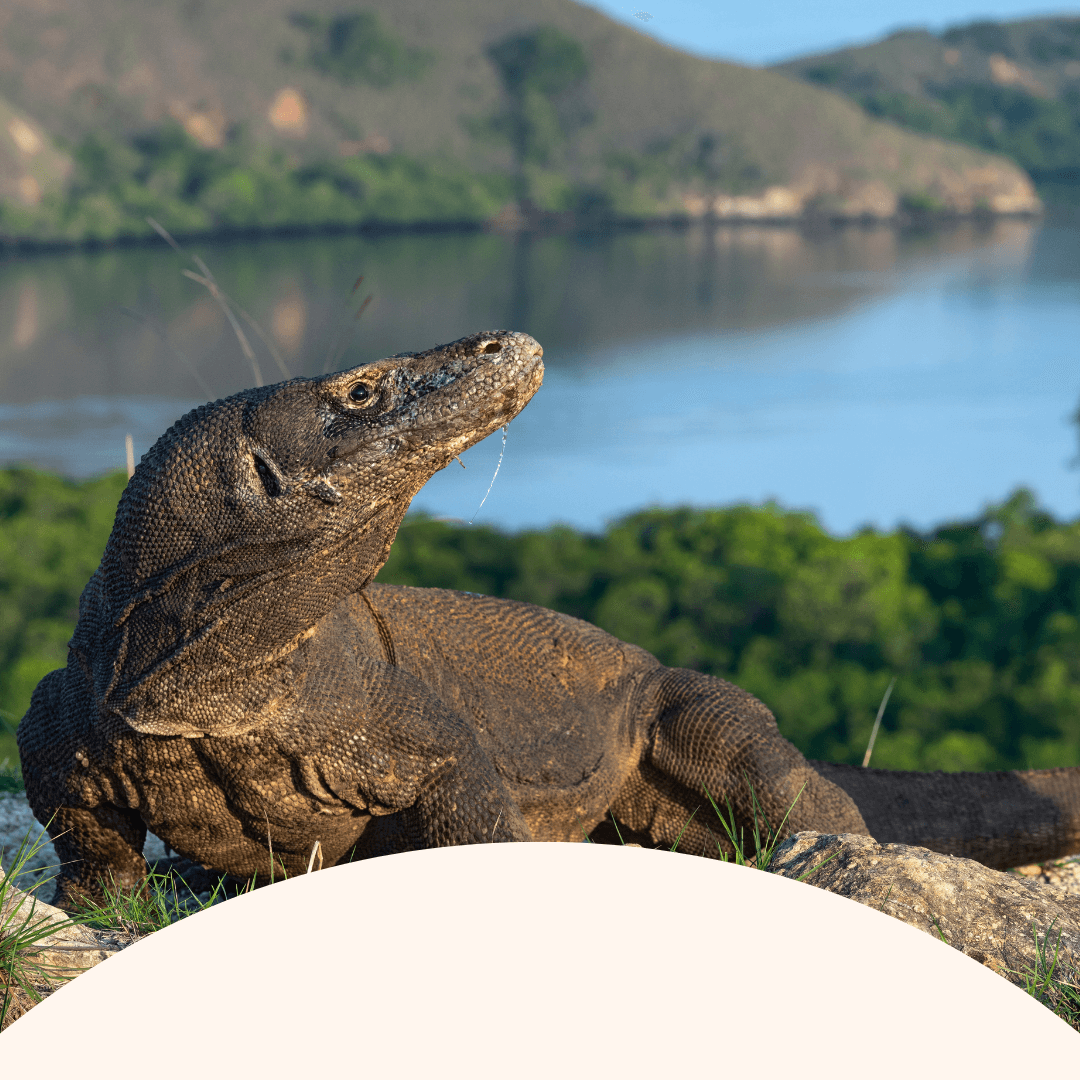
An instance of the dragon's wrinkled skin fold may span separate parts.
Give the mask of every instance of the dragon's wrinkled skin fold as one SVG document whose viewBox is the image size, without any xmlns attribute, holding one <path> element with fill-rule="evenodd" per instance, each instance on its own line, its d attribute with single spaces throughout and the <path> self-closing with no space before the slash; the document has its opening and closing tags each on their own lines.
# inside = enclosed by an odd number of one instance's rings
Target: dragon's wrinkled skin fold
<svg viewBox="0 0 1080 1080">
<path fill-rule="evenodd" d="M 457 592 L 373 585 L 412 498 L 436 471 L 518 414 L 542 383 L 542 349 L 526 334 L 494 331 L 319 378 L 292 380 L 201 406 L 178 421 L 144 457 L 123 495 L 102 563 L 85 589 L 67 666 L 43 678 L 17 733 L 27 795 L 36 817 L 48 826 L 63 864 L 56 900 L 69 906 L 100 895 L 103 879 L 136 888 L 148 871 L 141 850 L 149 829 L 182 855 L 218 873 L 270 880 L 272 843 L 276 875 L 303 873 L 316 840 L 325 864 L 438 845 L 537 840 L 614 839 L 614 818 L 623 837 L 715 857 L 721 832 L 705 803 L 704 788 L 752 832 L 754 796 L 773 825 L 792 807 L 785 831 L 870 833 L 882 842 L 914 843 L 1004 866 L 1080 851 L 1080 770 L 986 774 L 904 774 L 808 762 L 783 738 L 765 705 L 728 682 L 689 670 L 666 668 L 649 654 L 577 619 L 523 603 Z"/>
</svg>

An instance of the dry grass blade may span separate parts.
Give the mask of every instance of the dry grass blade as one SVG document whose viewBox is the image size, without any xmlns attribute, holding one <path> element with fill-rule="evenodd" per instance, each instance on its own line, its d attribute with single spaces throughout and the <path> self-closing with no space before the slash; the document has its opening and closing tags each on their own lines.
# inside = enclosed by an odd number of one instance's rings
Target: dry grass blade
<svg viewBox="0 0 1080 1080">
<path fill-rule="evenodd" d="M 292 378 L 291 374 L 280 353 L 252 316 L 221 290 L 207 264 L 197 255 L 192 254 L 191 259 L 200 271 L 199 276 L 185 269 L 184 274 L 207 288 L 226 316 L 240 344 L 242 351 L 252 367 L 257 386 L 263 386 L 261 370 L 253 349 L 233 313 L 234 309 L 249 324 L 267 348 L 285 379 Z M 147 222 L 173 249 L 177 254 L 185 255 L 184 250 L 168 232 L 153 217 L 147 217 Z"/>
<path fill-rule="evenodd" d="M 274 884 L 274 856 L 272 844 L 272 839 L 268 820 L 268 816 L 264 813 L 264 817 L 266 824 L 270 864 L 270 883 Z"/>
<path fill-rule="evenodd" d="M 211 289 L 213 295 L 229 316 L 229 310 L 235 311 L 246 321 L 266 347 L 286 380 L 292 378 L 291 374 L 280 353 L 253 317 L 217 285 L 216 280 L 202 259 L 193 255 L 192 259 L 201 270 L 206 281 L 188 271 L 183 271 L 186 275 Z M 239 336 L 241 345 L 245 350 L 245 356 L 249 355 L 250 345 L 245 337 L 239 333 L 238 325 L 230 316 L 230 321 Z"/>
<path fill-rule="evenodd" d="M 251 365 L 256 386 L 262 387 L 264 383 L 257 357 L 240 325 L 221 291 L 212 278 L 185 269 L 181 272 L 189 278 L 206 287 L 227 318 L 241 347 L 242 352 Z"/>
<path fill-rule="evenodd" d="M 120 312 L 145 324 L 171 353 L 177 359 L 183 363 L 196 382 L 201 392 L 211 401 L 215 396 L 190 360 L 177 348 L 169 340 L 164 327 L 155 319 L 128 308 L 120 307 Z"/>
<path fill-rule="evenodd" d="M 341 327 L 335 335 L 322 370 L 322 374 L 328 373 L 339 360 L 351 343 L 356 329 L 356 324 L 373 299 L 373 294 L 368 294 L 362 302 L 352 319 Z M 360 285 L 364 279 L 364 275 L 360 274 L 354 283 L 347 306 L 351 304 Z"/>
<path fill-rule="evenodd" d="M 192 255 L 192 260 L 200 270 L 205 277 L 218 291 L 215 298 L 227 305 L 244 319 L 255 332 L 266 347 L 286 380 L 292 377 L 290 372 L 279 352 L 255 319 L 230 296 L 220 289 L 211 271 L 202 259 L 196 255 Z M 245 342 L 241 341 L 242 347 Z"/>
<path fill-rule="evenodd" d="M 247 313 L 248 312 L 234 303 L 226 294 L 221 294 L 234 306 L 236 310 L 245 320 L 261 340 L 271 355 L 279 369 L 285 379 L 289 379 L 293 377 L 279 351 L 268 336 L 264 332 L 255 319 Z"/>
<path fill-rule="evenodd" d="M 166 229 L 152 217 L 148 216 L 145 221 L 170 245 L 176 253 L 183 255 L 184 253 L 181 247 Z"/>
<path fill-rule="evenodd" d="M 862 767 L 868 767 L 872 752 L 880 726 L 884 712 L 896 681 L 895 675 L 891 680 L 887 688 L 880 704 L 872 730 L 867 749 L 862 763 Z"/>
</svg>

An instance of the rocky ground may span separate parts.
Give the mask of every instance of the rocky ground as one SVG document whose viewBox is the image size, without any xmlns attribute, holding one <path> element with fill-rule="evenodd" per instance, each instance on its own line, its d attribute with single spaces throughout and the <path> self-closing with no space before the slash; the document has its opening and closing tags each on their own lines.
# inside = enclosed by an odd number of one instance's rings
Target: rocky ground
<svg viewBox="0 0 1080 1080">
<path fill-rule="evenodd" d="M 35 819 L 22 793 L 0 793 L 0 867 L 7 870 L 12 864 L 20 844 L 26 842 L 28 846 L 45 841 L 26 863 L 23 873 L 13 880 L 21 888 L 26 890 L 53 877 L 58 869 L 58 857 L 42 826 Z M 165 845 L 156 837 L 148 836 L 144 852 L 148 860 L 154 862 L 167 856 Z M 45 887 L 43 899 L 49 900 L 51 893 L 51 887 Z"/>
<path fill-rule="evenodd" d="M 1080 896 L 1080 854 L 1067 859 L 1041 865 L 1036 864 L 1015 868 L 1012 873 L 1031 879 L 1054 885 L 1073 895 Z"/>
<path fill-rule="evenodd" d="M 21 842 L 28 839 L 31 844 L 44 837 L 44 829 L 38 824 L 22 794 L 0 793 L 0 867 L 8 869 Z M 149 833 L 144 850 L 148 862 L 161 873 L 171 869 L 183 875 L 202 899 L 206 899 L 213 884 L 207 873 L 171 853 L 162 840 Z M 1011 872 L 1028 879 L 1054 885 L 1073 895 L 1080 896 L 1080 854 L 1062 860 L 1016 868 Z M 20 888 L 27 889 L 55 875 L 59 862 L 51 842 L 46 842 L 27 863 L 23 872 L 16 880 Z M 41 899 L 50 900 L 52 893 L 51 886 L 45 885 Z"/>
<path fill-rule="evenodd" d="M 898 845 L 880 845 L 867 836 L 827 836 L 802 832 L 780 846 L 769 869 L 882 910 L 891 903 L 887 913 L 943 940 L 1029 992 L 1030 974 L 1043 975 L 1051 929 L 1057 928 L 1052 968 L 1068 972 L 1047 991 L 1044 1002 L 1073 1026 L 1078 1025 L 1075 973 L 1080 970 L 1080 856 L 1011 870 L 1011 880 L 974 862 Z M 24 890 L 36 889 L 40 903 L 30 912 L 56 925 L 34 954 L 49 961 L 34 982 L 38 996 L 46 996 L 70 977 L 137 941 L 158 926 L 205 905 L 218 881 L 210 872 L 172 853 L 158 837 L 148 836 L 144 852 L 157 877 L 149 897 L 159 914 L 151 917 L 118 908 L 92 926 L 73 925 L 62 911 L 47 907 L 54 890 L 49 880 L 58 870 L 56 852 L 21 794 L 0 793 L 0 884 L 17 861 L 20 846 L 39 845 L 12 882 Z M 6 999 L 4 1028 L 35 1003 L 24 990 L 14 986 Z M 21 893 L 0 890 L 6 898 L 0 918 L 6 922 Z M 228 881 L 226 892 L 241 891 L 251 883 Z M 1043 940 L 1028 928 L 1049 927 Z M 215 890 L 215 902 L 226 898 Z"/>
<path fill-rule="evenodd" d="M 57 854 L 44 829 L 36 822 L 23 795 L 0 792 L 0 933 L 11 934 L 29 917 L 31 922 L 44 920 L 52 929 L 28 954 L 33 960 L 22 972 L 22 980 L 9 987 L 4 972 L 0 971 L 0 1026 L 6 1028 L 35 1004 L 74 976 L 139 940 L 158 926 L 206 906 L 212 896 L 215 903 L 247 887 L 248 883 L 229 880 L 222 891 L 217 876 L 169 851 L 161 839 L 149 834 L 143 852 L 157 876 L 152 892 L 137 909 L 118 909 L 91 925 L 72 924 L 65 913 L 48 905 L 55 891 L 51 880 L 59 870 Z M 10 875 L 14 890 L 5 888 L 5 871 L 13 868 L 28 848 L 32 851 L 17 874 Z M 33 890 L 38 903 L 26 908 L 21 890 Z"/>
<path fill-rule="evenodd" d="M 0 793 L 0 869 L 7 871 L 15 861 L 20 845 L 38 846 L 12 882 L 25 891 L 40 886 L 39 898 L 47 902 L 53 898 L 52 880 L 60 867 L 58 857 L 44 829 L 35 819 L 23 794 Z M 172 871 L 183 879 L 190 888 L 180 889 L 179 900 L 183 906 L 194 906 L 196 901 L 204 903 L 209 899 L 217 878 L 172 852 L 159 837 L 148 834 L 143 853 L 152 869 L 162 874 Z"/>
<path fill-rule="evenodd" d="M 1025 873 L 1001 873 L 974 861 L 936 853 L 925 848 L 895 844 L 880 844 L 866 835 L 832 835 L 802 831 L 779 845 L 768 871 L 819 888 L 874 909 L 934 937 L 1032 995 L 1072 1027 L 1080 1028 L 1080 896 L 1076 895 L 1075 865 L 1025 869 Z"/>
</svg>

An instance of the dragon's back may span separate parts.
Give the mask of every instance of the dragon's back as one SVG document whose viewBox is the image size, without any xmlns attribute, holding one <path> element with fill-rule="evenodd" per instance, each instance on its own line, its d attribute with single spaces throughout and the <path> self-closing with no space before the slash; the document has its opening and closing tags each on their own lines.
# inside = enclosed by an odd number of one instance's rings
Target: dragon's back
<svg viewBox="0 0 1080 1080">
<path fill-rule="evenodd" d="M 367 601 L 357 596 L 350 601 L 358 619 L 370 616 L 382 624 L 382 634 L 394 663 L 426 684 L 444 703 L 470 721 L 499 771 L 527 808 L 531 788 L 550 802 L 553 790 L 577 791 L 579 798 L 617 787 L 639 755 L 647 737 L 635 702 L 662 667 L 653 656 L 579 619 L 522 602 L 448 590 L 372 584 L 366 591 Z"/>
</svg>

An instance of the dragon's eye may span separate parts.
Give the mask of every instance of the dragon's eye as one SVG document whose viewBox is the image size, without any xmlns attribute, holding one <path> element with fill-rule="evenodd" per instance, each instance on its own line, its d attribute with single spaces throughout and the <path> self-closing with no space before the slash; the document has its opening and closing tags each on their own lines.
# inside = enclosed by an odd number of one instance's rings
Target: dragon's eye
<svg viewBox="0 0 1080 1080">
<path fill-rule="evenodd" d="M 362 403 L 368 401 L 372 395 L 372 389 L 368 384 L 361 382 L 353 387 L 349 393 L 350 400 L 357 403 Z"/>
<path fill-rule="evenodd" d="M 489 342 L 482 351 L 486 354 L 493 354 L 501 351 L 502 347 L 498 342 Z"/>
</svg>

